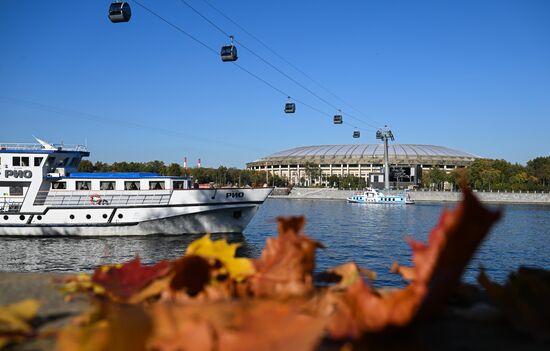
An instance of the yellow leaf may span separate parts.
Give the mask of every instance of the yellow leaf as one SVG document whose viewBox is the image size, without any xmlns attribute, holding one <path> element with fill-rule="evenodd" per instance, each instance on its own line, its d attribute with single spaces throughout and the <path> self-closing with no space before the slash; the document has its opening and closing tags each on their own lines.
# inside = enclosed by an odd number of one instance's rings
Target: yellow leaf
<svg viewBox="0 0 550 351">
<path fill-rule="evenodd" d="M 63 284 L 58 288 L 65 294 L 74 294 L 79 292 L 83 292 L 92 291 L 97 295 L 103 294 L 105 291 L 102 286 L 92 283 L 92 275 L 84 273 L 79 273 L 79 274 L 67 277 L 62 280 Z M 105 265 L 101 267 L 106 267 Z"/>
<path fill-rule="evenodd" d="M 196 255 L 208 258 L 215 258 L 222 262 L 228 271 L 231 278 L 237 281 L 241 281 L 255 272 L 254 267 L 250 259 L 244 258 L 235 258 L 236 250 L 241 245 L 237 243 L 231 244 L 224 239 L 213 241 L 211 240 L 208 234 L 201 238 L 192 242 L 187 248 L 186 253 L 188 255 Z"/>
<path fill-rule="evenodd" d="M 227 265 L 230 275 L 234 279 L 239 282 L 243 280 L 247 277 L 252 275 L 255 273 L 255 269 L 252 263 L 249 259 L 245 258 L 233 258 Z"/>
<path fill-rule="evenodd" d="M 17 303 L 5 306 L 0 306 L 0 333 L 27 333 L 31 331 L 31 327 L 27 322 L 35 317 L 40 304 L 37 300 L 32 299 L 28 299 Z"/>
</svg>

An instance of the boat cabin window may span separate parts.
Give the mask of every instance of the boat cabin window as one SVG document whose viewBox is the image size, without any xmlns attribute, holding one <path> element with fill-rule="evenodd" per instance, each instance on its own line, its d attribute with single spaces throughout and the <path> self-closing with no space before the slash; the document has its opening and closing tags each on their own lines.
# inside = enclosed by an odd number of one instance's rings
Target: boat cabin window
<svg viewBox="0 0 550 351">
<path fill-rule="evenodd" d="M 9 196 L 23 196 L 23 187 L 19 186 L 10 186 L 9 189 Z"/>
<path fill-rule="evenodd" d="M 180 190 L 184 189 L 184 182 L 182 181 L 174 181 L 173 184 L 173 189 L 176 190 Z"/>
<path fill-rule="evenodd" d="M 66 189 L 66 182 L 52 182 L 51 187 L 53 189 L 59 190 L 64 189 Z"/>
<path fill-rule="evenodd" d="M 69 160 L 68 156 L 67 158 L 61 159 L 57 162 L 57 167 L 63 167 L 67 165 L 69 161 Z"/>
<path fill-rule="evenodd" d="M 46 161 L 46 162 L 45 166 L 48 167 L 52 167 L 55 161 L 55 157 L 48 157 Z"/>
<path fill-rule="evenodd" d="M 76 190 L 91 190 L 91 181 L 76 181 Z"/>
<path fill-rule="evenodd" d="M 152 190 L 164 190 L 165 188 L 165 182 L 163 181 L 150 181 L 149 184 L 149 189 Z"/>
<path fill-rule="evenodd" d="M 44 157 L 35 157 L 34 160 L 34 166 L 37 167 L 41 166 L 41 165 L 43 158 Z"/>
<path fill-rule="evenodd" d="M 75 167 L 77 167 L 80 161 L 80 158 L 78 157 L 74 157 L 76 158 L 73 158 L 70 164 L 70 166 Z"/>
<path fill-rule="evenodd" d="M 101 181 L 100 184 L 100 190 L 115 190 L 115 182 L 113 181 Z"/>
<path fill-rule="evenodd" d="M 125 190 L 140 190 L 140 183 L 137 181 L 125 181 Z"/>
<path fill-rule="evenodd" d="M 26 167 L 28 167 L 30 163 L 29 162 L 29 157 L 13 157 L 12 162 L 12 166 L 17 167 L 21 166 Z"/>
</svg>

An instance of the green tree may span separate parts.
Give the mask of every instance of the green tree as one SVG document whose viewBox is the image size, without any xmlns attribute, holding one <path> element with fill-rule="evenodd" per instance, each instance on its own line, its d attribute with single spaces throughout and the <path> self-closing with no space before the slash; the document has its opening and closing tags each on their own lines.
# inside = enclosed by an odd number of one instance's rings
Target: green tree
<svg viewBox="0 0 550 351">
<path fill-rule="evenodd" d="M 499 180 L 501 175 L 501 171 L 497 169 L 491 167 L 491 168 L 480 170 L 480 175 L 484 180 L 488 187 L 488 190 L 492 190 L 492 185 L 493 185 Z"/>
<path fill-rule="evenodd" d="M 365 179 L 363 178 L 352 175 L 347 175 L 341 178 L 340 179 L 340 188 L 345 189 L 362 189 L 366 187 L 367 185 Z"/>
<path fill-rule="evenodd" d="M 88 160 L 82 160 L 79 165 L 78 170 L 80 172 L 94 172 L 94 167 L 92 163 Z"/>
<path fill-rule="evenodd" d="M 426 187 L 430 189 L 443 190 L 444 182 L 446 181 L 447 177 L 446 173 L 438 167 L 434 167 L 427 171 L 425 169 L 422 174 L 422 183 L 423 187 Z"/>
<path fill-rule="evenodd" d="M 305 174 L 311 185 L 315 184 L 317 182 L 321 175 L 321 168 L 316 164 L 310 162 L 306 162 L 304 168 L 305 166 Z"/>
<path fill-rule="evenodd" d="M 170 165 L 166 167 L 165 171 L 165 175 L 170 176 L 179 176 L 183 175 L 183 169 L 179 164 L 175 163 L 171 163 Z"/>
<path fill-rule="evenodd" d="M 538 157 L 534 159 L 527 162 L 527 169 L 530 175 L 534 176 L 538 178 L 543 188 L 547 188 L 550 184 L 550 156 L 545 157 Z"/>
<path fill-rule="evenodd" d="M 339 188 L 340 186 L 340 177 L 339 177 L 336 175 L 332 175 L 327 179 L 329 187 L 335 187 Z"/>
<path fill-rule="evenodd" d="M 449 182 L 452 186 L 454 191 L 464 184 L 468 184 L 469 182 L 469 169 L 467 168 L 454 168 L 447 176 L 447 182 Z"/>
</svg>

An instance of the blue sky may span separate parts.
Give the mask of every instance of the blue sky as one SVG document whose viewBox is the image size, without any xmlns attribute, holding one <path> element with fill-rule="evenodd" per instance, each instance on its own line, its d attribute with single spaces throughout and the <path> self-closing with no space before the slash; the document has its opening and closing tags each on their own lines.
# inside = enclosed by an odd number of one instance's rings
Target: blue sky
<svg viewBox="0 0 550 351">
<path fill-rule="evenodd" d="M 186 156 L 190 165 L 200 158 L 204 167 L 230 166 L 243 168 L 246 162 L 295 146 L 354 143 L 376 143 L 373 126 L 390 125 L 398 143 L 442 145 L 486 157 L 522 163 L 537 156 L 550 156 L 550 1 L 489 1 L 474 0 L 394 1 L 233 1 L 207 0 L 321 85 L 316 84 L 278 58 L 201 0 L 185 0 L 226 32 L 234 34 L 237 40 L 313 92 L 319 99 L 261 61 L 250 52 L 239 46 L 239 65 L 277 88 L 316 109 L 297 103 L 297 114 L 285 116 L 283 108 L 287 96 L 254 78 L 160 20 L 131 0 L 132 16 L 130 23 L 112 24 L 107 18 L 108 1 L 0 1 L 0 142 L 32 142 L 32 134 L 52 142 L 87 143 L 93 159 L 107 162 L 160 160 L 181 163 Z M 217 51 L 228 39 L 179 0 L 139 0 L 139 2 Z M 330 116 L 336 113 L 335 107 L 341 107 L 346 125 L 333 125 Z M 360 139 L 351 138 L 355 126 L 363 132 Z"/>
</svg>

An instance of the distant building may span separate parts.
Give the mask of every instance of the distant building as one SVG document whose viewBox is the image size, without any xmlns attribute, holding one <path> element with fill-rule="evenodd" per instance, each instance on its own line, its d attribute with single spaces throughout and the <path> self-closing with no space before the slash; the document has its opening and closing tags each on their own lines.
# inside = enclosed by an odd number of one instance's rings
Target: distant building
<svg viewBox="0 0 550 351">
<path fill-rule="evenodd" d="M 299 184 L 304 183 L 308 185 L 319 184 L 328 185 L 328 178 L 333 175 L 340 176 L 351 175 L 364 178 L 370 186 L 383 187 L 384 179 L 384 149 L 382 144 L 346 144 L 344 145 L 326 145 L 298 147 L 278 152 L 261 158 L 255 161 L 247 163 L 247 169 L 262 171 L 266 171 L 287 179 L 293 184 Z M 448 172 L 456 168 L 469 166 L 476 159 L 481 157 L 475 155 L 441 146 L 409 144 L 391 144 L 389 148 L 390 180 L 393 186 L 398 185 L 403 186 L 420 183 L 422 171 L 437 167 Z M 308 179 L 306 169 L 311 166 L 320 168 L 321 176 L 316 179 Z"/>
</svg>

